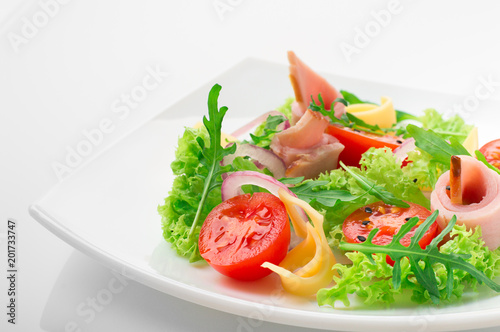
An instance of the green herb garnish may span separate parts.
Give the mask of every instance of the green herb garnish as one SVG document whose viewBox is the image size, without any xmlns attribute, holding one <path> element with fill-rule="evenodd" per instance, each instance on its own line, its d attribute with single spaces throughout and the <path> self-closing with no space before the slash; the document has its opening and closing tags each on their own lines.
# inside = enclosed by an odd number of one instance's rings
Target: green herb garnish
<svg viewBox="0 0 500 332">
<path fill-rule="evenodd" d="M 483 163 L 489 168 L 496 172 L 496 173 L 500 174 L 500 170 L 489 163 L 486 159 L 486 158 L 483 153 L 482 153 L 478 150 L 476 150 L 475 153 L 477 159 Z"/>
<path fill-rule="evenodd" d="M 287 120 L 285 116 L 278 115 L 274 116 L 270 114 L 265 121 L 265 124 L 260 133 L 256 134 L 250 134 L 253 144 L 264 148 L 269 149 L 272 139 L 276 133 L 280 132 L 280 130 L 277 130 L 278 125 Z"/>
<path fill-rule="evenodd" d="M 364 101 L 360 99 L 355 95 L 352 93 L 348 92 L 344 90 L 340 91 L 346 101 L 350 104 L 358 104 L 362 103 L 371 104 L 377 105 L 378 104 L 368 101 Z M 395 109 L 396 115 L 396 119 L 397 123 L 398 123 L 405 120 L 410 120 L 421 121 L 418 117 L 409 113 L 399 110 Z"/>
<path fill-rule="evenodd" d="M 352 170 L 348 167 L 340 160 L 340 164 L 344 169 L 348 173 L 355 179 L 359 186 L 365 190 L 370 194 L 383 201 L 387 204 L 394 205 L 400 207 L 410 207 L 407 203 L 400 199 L 394 196 L 391 192 L 387 191 L 384 187 L 378 185 L 373 181 L 362 175 Z"/>
<path fill-rule="evenodd" d="M 353 114 L 347 112 L 343 114 L 340 118 L 335 117 L 333 107 L 336 102 L 340 102 L 347 106 L 348 103 L 346 99 L 338 98 L 331 104 L 331 110 L 326 110 L 324 102 L 320 93 L 318 97 L 319 104 L 317 104 L 311 95 L 311 102 L 309 107 L 312 111 L 316 111 L 329 118 L 331 123 L 338 124 L 350 128 L 354 130 L 358 130 L 362 131 L 376 135 L 382 136 L 388 133 L 394 132 L 398 131 L 398 135 L 402 128 L 396 128 L 393 126 L 389 128 L 382 128 L 377 125 L 371 125 L 367 123 Z"/>
<path fill-rule="evenodd" d="M 365 254 L 369 261 L 376 264 L 372 257 L 373 254 L 386 254 L 392 258 L 395 262 L 392 274 L 392 281 L 394 289 L 400 289 L 402 280 L 401 277 L 401 262 L 403 258 L 408 257 L 411 269 L 419 284 L 422 285 L 429 294 L 432 301 L 437 305 L 440 301 L 441 297 L 433 265 L 440 262 L 447 270 L 447 280 L 445 288 L 446 298 L 451 298 L 453 292 L 454 270 L 461 270 L 466 272 L 473 276 L 479 283 L 483 283 L 496 292 L 500 292 L 500 286 L 490 279 L 481 271 L 466 261 L 473 256 L 469 254 L 443 253 L 439 251 L 438 245 L 444 237 L 447 234 L 452 230 L 456 222 L 456 216 L 452 218 L 445 229 L 423 250 L 418 243 L 435 220 L 440 212 L 436 211 L 417 228 L 409 246 L 407 247 L 403 246 L 400 241 L 417 223 L 419 219 L 414 217 L 404 224 L 393 238 L 390 244 L 384 246 L 373 244 L 372 241 L 379 230 L 375 229 L 371 231 L 366 241 L 360 244 L 356 244 L 341 242 L 340 249 L 348 251 L 357 251 Z"/>
<path fill-rule="evenodd" d="M 450 143 L 446 142 L 442 137 L 430 129 L 426 130 L 411 124 L 408 124 L 407 130 L 411 137 L 415 138 L 415 143 L 417 147 L 430 154 L 434 160 L 448 167 L 449 167 L 451 156 L 456 155 L 470 155 L 468 151 L 453 137 L 450 138 Z"/>
<path fill-rule="evenodd" d="M 203 190 L 196 214 L 193 221 L 189 232 L 188 239 L 193 240 L 201 221 L 200 217 L 206 200 L 210 192 L 216 188 L 220 187 L 222 183 L 221 174 L 231 170 L 231 166 L 221 166 L 221 162 L 224 156 L 235 153 L 236 147 L 236 143 L 226 148 L 221 147 L 221 134 L 222 122 L 228 108 L 224 106 L 218 109 L 218 96 L 222 86 L 215 84 L 209 92 L 208 103 L 209 119 L 204 115 L 203 123 L 208 132 L 210 140 L 210 145 L 206 147 L 203 139 L 197 137 L 197 141 L 200 146 L 201 151 L 198 157 L 201 164 L 207 168 L 208 172 L 206 175 L 200 174 L 198 176 L 204 179 L 204 186 Z M 194 259 L 198 252 L 197 245 L 194 245 L 190 260 Z"/>
<path fill-rule="evenodd" d="M 301 185 L 290 188 L 293 193 L 297 195 L 298 198 L 305 201 L 309 203 L 313 203 L 317 202 L 327 207 L 333 207 L 339 201 L 345 202 L 354 200 L 359 198 L 361 196 L 356 196 L 351 194 L 348 190 L 323 190 L 318 187 L 328 185 L 329 181 L 312 180 L 303 183 Z"/>
</svg>

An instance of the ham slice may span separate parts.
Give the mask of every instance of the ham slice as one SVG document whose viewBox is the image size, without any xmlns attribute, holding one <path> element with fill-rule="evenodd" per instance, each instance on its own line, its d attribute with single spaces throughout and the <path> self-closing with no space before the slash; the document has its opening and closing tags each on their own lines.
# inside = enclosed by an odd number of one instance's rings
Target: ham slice
<svg viewBox="0 0 500 332">
<path fill-rule="evenodd" d="M 479 225 L 482 229 L 482 237 L 486 245 L 489 249 L 494 250 L 500 246 L 500 176 L 481 162 L 470 156 L 460 156 L 461 160 L 461 180 L 463 204 L 452 204 L 449 197 L 446 187 L 450 185 L 450 176 L 449 171 L 441 175 L 436 184 L 435 189 L 431 195 L 431 207 L 432 211 L 439 210 L 439 216 L 437 221 L 441 229 L 445 228 L 451 218 L 456 214 L 457 220 L 457 224 L 463 224 L 472 229 Z"/>
<path fill-rule="evenodd" d="M 290 51 L 289 50 L 288 55 L 290 75 L 290 79 L 295 95 L 296 103 L 292 105 L 292 124 L 296 123 L 306 111 L 311 101 L 311 96 L 313 96 L 316 103 L 320 103 L 317 98 L 320 93 L 325 104 L 325 108 L 328 110 L 336 98 L 342 98 L 342 95 L 322 77 L 315 72 L 297 57 L 294 52 Z M 340 117 L 345 111 L 345 106 L 341 103 L 336 103 L 334 106 L 335 117 Z"/>
<path fill-rule="evenodd" d="M 334 136 L 324 133 L 330 122 L 317 112 L 307 110 L 302 118 L 295 125 L 279 133 L 274 136 L 270 146 L 271 150 L 283 160 L 287 168 L 285 173 L 287 177 L 294 177 L 303 176 L 306 178 L 313 178 L 326 171 L 334 169 L 338 167 L 338 157 L 344 147 Z"/>
</svg>

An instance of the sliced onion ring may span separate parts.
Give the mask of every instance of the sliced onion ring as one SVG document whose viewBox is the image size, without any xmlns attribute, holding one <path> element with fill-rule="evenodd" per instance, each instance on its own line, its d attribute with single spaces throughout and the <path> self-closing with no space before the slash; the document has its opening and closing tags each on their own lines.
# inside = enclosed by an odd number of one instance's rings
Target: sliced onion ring
<svg viewBox="0 0 500 332">
<path fill-rule="evenodd" d="M 268 175 L 253 171 L 239 171 L 229 174 L 223 181 L 221 189 L 222 199 L 224 201 L 233 197 L 243 194 L 241 187 L 244 185 L 255 185 L 268 190 L 272 194 L 278 197 L 278 189 L 281 188 L 287 191 L 292 196 L 297 197 L 294 193 L 289 190 L 287 186 L 274 178 Z"/>
<path fill-rule="evenodd" d="M 279 198 L 278 191 L 281 188 L 294 197 L 297 197 L 287 186 L 270 176 L 254 171 L 239 171 L 229 174 L 224 180 L 221 188 L 222 200 L 224 201 L 233 197 L 243 194 L 241 187 L 244 185 L 255 185 L 265 189 Z M 300 208 L 296 207 L 297 211 L 305 222 L 310 222 L 304 211 Z M 296 232 L 300 237 L 304 237 L 305 234 L 300 233 L 297 229 Z"/>
<path fill-rule="evenodd" d="M 275 154 L 270 150 L 265 149 L 251 144 L 238 144 L 235 153 L 224 157 L 222 161 L 222 165 L 224 166 L 232 163 L 235 158 L 240 156 L 243 157 L 247 156 L 256 161 L 269 170 L 273 175 L 277 179 L 285 177 L 286 167 L 282 159 L 281 159 Z"/>
<path fill-rule="evenodd" d="M 279 124 L 276 128 L 277 131 L 282 131 L 287 129 L 290 128 L 290 122 L 289 120 L 285 120 L 285 121 Z"/>
<path fill-rule="evenodd" d="M 416 149 L 415 140 L 412 136 L 411 138 L 405 139 L 403 143 L 393 151 L 395 157 L 402 162 L 408 157 L 408 153 L 415 150 Z"/>
</svg>

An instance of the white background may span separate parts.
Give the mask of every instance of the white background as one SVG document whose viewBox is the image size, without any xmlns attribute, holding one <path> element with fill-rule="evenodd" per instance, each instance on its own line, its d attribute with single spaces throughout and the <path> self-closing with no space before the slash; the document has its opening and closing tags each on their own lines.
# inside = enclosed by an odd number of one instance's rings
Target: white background
<svg viewBox="0 0 500 332">
<path fill-rule="evenodd" d="M 151 117 L 221 72 L 249 56 L 286 64 L 286 50 L 293 50 L 315 69 L 359 78 L 470 96 L 482 77 L 500 81 L 500 3 L 492 1 L 399 1 L 394 12 L 381 28 L 372 13 L 391 8 L 388 1 L 252 1 L 228 0 L 164 1 L 72 0 L 54 7 L 54 1 L 22 1 L 2 0 L 0 4 L 0 242 L 1 271 L 7 270 L 5 237 L 7 218 L 15 218 L 18 224 L 19 289 L 17 326 L 6 325 L 5 309 L 0 310 L 0 331 L 61 331 L 67 323 L 77 319 L 75 307 L 102 289 L 114 276 L 104 267 L 76 251 L 42 227 L 27 214 L 27 206 L 59 181 L 52 164 L 64 161 L 68 147 L 73 147 L 84 138 L 82 131 L 96 128 L 103 117 L 113 117 L 113 103 L 140 83 L 149 68 L 159 68 L 169 74 L 125 119 L 113 121 L 115 128 L 91 154 L 98 153 L 143 119 Z M 241 318 L 202 307 L 169 296 L 130 281 L 127 286 L 88 324 L 78 322 L 83 331 L 235 331 L 241 328 Z M 261 331 L 298 331 L 302 329 L 261 322 L 254 322 Z M 5 308 L 7 283 L 0 272 L 0 305 Z M 44 23 L 41 3 L 51 3 L 52 16 Z M 359 31 L 375 27 L 371 36 L 360 45 Z M 357 47 L 357 52 L 347 57 L 340 47 L 347 44 Z M 36 20 L 41 27 L 29 30 L 26 25 Z M 489 97 L 500 98 L 500 88 Z"/>
</svg>

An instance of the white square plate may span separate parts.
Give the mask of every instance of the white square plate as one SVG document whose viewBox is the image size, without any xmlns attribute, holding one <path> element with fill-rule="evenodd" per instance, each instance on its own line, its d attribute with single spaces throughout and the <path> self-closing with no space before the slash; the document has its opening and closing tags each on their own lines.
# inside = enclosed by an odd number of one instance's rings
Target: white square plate
<svg viewBox="0 0 500 332">
<path fill-rule="evenodd" d="M 444 306 L 412 306 L 384 308 L 356 306 L 345 309 L 319 308 L 314 299 L 299 298 L 283 293 L 277 276 L 271 276 L 254 283 L 246 283 L 229 280 L 203 264 L 190 264 L 184 259 L 177 256 L 163 239 L 157 207 L 168 193 L 173 179 L 169 164 L 173 159 L 178 136 L 182 134 L 184 126 L 190 126 L 207 114 L 207 96 L 212 85 L 217 82 L 223 86 L 218 104 L 230 107 L 223 124 L 228 132 L 249 120 L 283 103 L 285 99 L 293 94 L 288 78 L 288 66 L 251 59 L 247 59 L 183 99 L 154 118 L 149 120 L 65 179 L 30 207 L 30 214 L 46 228 L 76 248 L 118 271 L 148 286 L 183 299 L 216 309 L 236 314 L 279 323 L 313 328 L 364 331 L 462 330 L 500 325 L 500 298 L 487 292 L 476 294 L 456 304 Z M 381 95 L 392 96 L 396 108 L 415 113 L 429 107 L 444 111 L 464 102 L 464 97 L 408 88 L 325 74 L 326 78 L 336 87 L 351 91 L 368 100 L 378 101 Z M 468 120 L 480 127 L 481 143 L 497 138 L 493 120 L 495 109 L 500 109 L 499 103 L 494 101 L 481 101 Z"/>
</svg>

